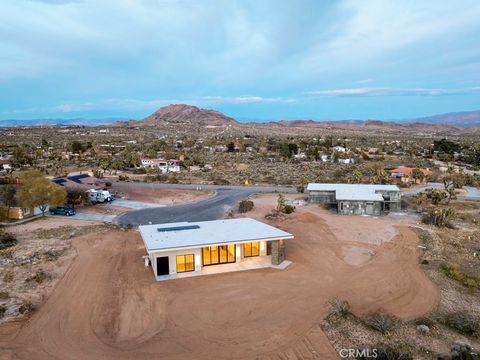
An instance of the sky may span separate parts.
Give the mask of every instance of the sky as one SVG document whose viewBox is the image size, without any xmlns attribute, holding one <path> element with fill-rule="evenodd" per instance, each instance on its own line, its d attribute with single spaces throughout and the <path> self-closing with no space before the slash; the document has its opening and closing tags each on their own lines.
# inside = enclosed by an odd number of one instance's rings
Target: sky
<svg viewBox="0 0 480 360">
<path fill-rule="evenodd" d="M 184 103 L 221 111 L 239 120 L 260 121 L 286 119 L 314 119 L 318 120 L 369 119 L 400 120 L 450 112 L 480 110 L 480 0 L 340 0 L 336 1 L 222 0 L 0 0 L 0 119 L 73 118 L 118 118 L 139 119 L 170 103 Z"/>
</svg>

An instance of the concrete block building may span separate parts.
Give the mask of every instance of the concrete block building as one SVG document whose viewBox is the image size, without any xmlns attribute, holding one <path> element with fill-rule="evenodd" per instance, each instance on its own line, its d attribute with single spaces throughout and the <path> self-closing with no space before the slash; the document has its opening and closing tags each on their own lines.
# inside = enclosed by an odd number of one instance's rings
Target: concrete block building
<svg viewBox="0 0 480 360">
<path fill-rule="evenodd" d="M 360 215 L 364 214 L 371 215 L 382 215 L 391 212 L 397 212 L 401 210 L 401 196 L 400 189 L 395 185 L 354 184 L 338 184 L 310 183 L 307 187 L 307 192 L 310 202 L 315 203 L 324 204 L 336 209 L 339 214 L 351 214 Z"/>
<path fill-rule="evenodd" d="M 285 268 L 290 262 L 285 257 L 285 241 L 294 238 L 292 234 L 250 218 L 240 218 L 190 223 L 190 222 L 159 224 L 138 226 L 147 252 L 146 260 L 151 264 L 156 280 L 164 280 L 190 276 L 242 270 L 255 269 L 264 267 Z"/>
</svg>

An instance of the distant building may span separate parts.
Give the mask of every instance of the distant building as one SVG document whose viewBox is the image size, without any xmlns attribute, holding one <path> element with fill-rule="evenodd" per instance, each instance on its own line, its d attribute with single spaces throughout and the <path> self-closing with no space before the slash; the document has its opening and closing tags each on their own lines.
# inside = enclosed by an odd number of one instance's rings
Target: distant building
<svg viewBox="0 0 480 360">
<path fill-rule="evenodd" d="M 423 178 L 418 178 L 416 180 L 413 176 L 413 172 L 414 168 L 408 167 L 400 167 L 390 171 L 390 176 L 396 181 L 405 184 L 413 184 L 413 183 L 417 184 L 426 183 L 428 182 L 428 178 L 432 173 L 431 169 L 427 168 L 420 168 L 420 170 L 423 174 Z"/>
<path fill-rule="evenodd" d="M 307 187 L 307 192 L 310 202 L 315 203 L 324 204 L 336 209 L 339 214 L 351 214 L 360 215 L 364 214 L 371 215 L 381 215 L 386 214 L 391 211 L 401 211 L 401 196 L 400 189 L 395 185 L 352 184 L 338 184 L 310 183 Z"/>
<path fill-rule="evenodd" d="M 156 159 L 143 158 L 142 160 L 141 158 L 141 163 L 144 168 L 158 169 L 164 173 L 169 173 L 173 172 L 176 173 L 180 172 L 180 163 L 178 160 L 174 160 Z"/>
</svg>

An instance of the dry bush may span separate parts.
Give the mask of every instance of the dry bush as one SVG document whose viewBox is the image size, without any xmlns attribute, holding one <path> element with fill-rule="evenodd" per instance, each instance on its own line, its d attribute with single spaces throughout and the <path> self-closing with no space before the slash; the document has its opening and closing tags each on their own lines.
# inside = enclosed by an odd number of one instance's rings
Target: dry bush
<svg viewBox="0 0 480 360">
<path fill-rule="evenodd" d="M 10 296 L 8 292 L 6 291 L 0 291 L 0 300 L 5 300 L 9 299 Z"/>
<path fill-rule="evenodd" d="M 43 283 L 45 280 L 49 278 L 49 275 L 45 272 L 42 270 L 40 270 L 32 276 L 26 279 L 25 281 L 27 282 L 31 282 L 33 281 L 39 284 Z"/>
<path fill-rule="evenodd" d="M 12 282 L 14 277 L 14 272 L 12 271 L 9 271 L 5 272 L 5 273 L 3 277 L 3 282 L 8 283 Z"/>
<path fill-rule="evenodd" d="M 445 325 L 455 330 L 464 335 L 478 337 L 480 334 L 480 321 L 479 317 L 472 313 L 468 311 L 459 311 L 457 312 L 449 313 L 444 316 L 441 320 Z"/>
<path fill-rule="evenodd" d="M 388 332 L 393 329 L 398 320 L 393 316 L 388 314 L 382 313 L 374 313 L 367 316 L 363 319 L 364 324 L 371 328 L 384 334 Z"/>
<path fill-rule="evenodd" d="M 6 311 L 6 307 L 4 305 L 0 305 L 0 317 L 1 319 L 4 315 Z"/>
<path fill-rule="evenodd" d="M 251 211 L 254 207 L 254 202 L 250 200 L 242 200 L 239 204 L 239 212 L 241 213 L 245 213 Z"/>
<path fill-rule="evenodd" d="M 449 263 L 444 264 L 442 268 L 443 271 L 446 276 L 461 283 L 463 285 L 469 288 L 480 288 L 479 280 L 474 277 L 469 276 L 462 272 L 460 268 L 457 264 L 451 262 L 447 262 Z"/>
<path fill-rule="evenodd" d="M 30 313 L 35 309 L 33 304 L 29 301 L 25 301 L 22 305 L 21 304 L 18 310 L 20 314 L 26 314 Z"/>
<path fill-rule="evenodd" d="M 16 245 L 18 241 L 17 240 L 12 234 L 4 232 L 0 233 L 0 250 L 3 250 L 12 247 Z"/>
<path fill-rule="evenodd" d="M 338 299 L 334 299 L 329 303 L 329 307 L 328 312 L 326 318 L 327 321 L 331 322 L 340 319 L 338 318 L 343 318 L 350 314 L 351 314 L 351 309 L 349 304 L 347 301 Z"/>
</svg>

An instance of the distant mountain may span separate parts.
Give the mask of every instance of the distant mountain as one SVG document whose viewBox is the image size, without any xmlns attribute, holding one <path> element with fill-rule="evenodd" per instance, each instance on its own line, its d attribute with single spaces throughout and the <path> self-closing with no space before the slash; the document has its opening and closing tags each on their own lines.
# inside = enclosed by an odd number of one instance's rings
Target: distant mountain
<svg viewBox="0 0 480 360">
<path fill-rule="evenodd" d="M 418 122 L 430 124 L 441 125 L 449 125 L 462 128 L 467 128 L 480 127 L 480 111 L 471 111 L 467 112 L 456 112 L 437 115 L 409 120 L 403 121 L 407 123 Z"/>
<path fill-rule="evenodd" d="M 90 119 L 82 118 L 67 119 L 59 118 L 46 118 L 44 119 L 12 119 L 0 120 L 0 127 L 25 126 L 49 126 L 72 125 L 89 126 L 108 125 L 114 122 L 123 120 L 125 119 L 113 118 Z"/>
<path fill-rule="evenodd" d="M 448 132 L 457 132 L 462 129 L 449 125 L 439 124 L 441 125 L 415 122 L 409 123 L 407 122 L 403 123 L 378 120 L 353 120 L 331 121 L 298 120 L 279 120 L 281 121 L 268 123 L 270 126 L 274 125 L 288 127 L 304 127 L 328 129 L 357 130 L 363 130 L 387 132 L 397 131 L 400 132 L 425 132 L 429 133 Z"/>
<path fill-rule="evenodd" d="M 144 119 L 139 121 L 131 120 L 127 122 L 118 122 L 114 125 L 143 126 L 155 126 L 169 124 L 198 125 L 203 126 L 218 126 L 238 124 L 238 122 L 234 119 L 225 115 L 219 111 L 203 109 L 194 106 L 182 104 L 173 104 L 161 108 L 151 115 Z"/>
</svg>

